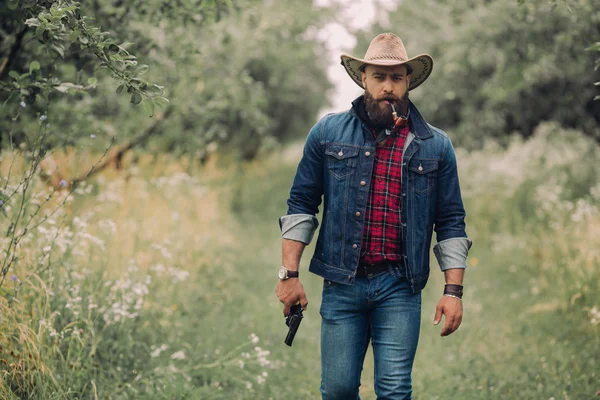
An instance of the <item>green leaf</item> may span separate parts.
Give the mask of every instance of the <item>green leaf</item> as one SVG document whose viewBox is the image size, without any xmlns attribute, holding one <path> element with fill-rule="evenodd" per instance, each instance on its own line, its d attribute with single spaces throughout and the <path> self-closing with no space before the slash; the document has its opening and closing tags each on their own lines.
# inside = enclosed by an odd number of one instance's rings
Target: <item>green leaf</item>
<svg viewBox="0 0 600 400">
<path fill-rule="evenodd" d="M 144 111 L 149 115 L 147 116 L 152 117 L 154 114 L 154 102 L 150 99 L 146 98 L 142 103 L 142 104 Z"/>
<path fill-rule="evenodd" d="M 69 40 L 73 42 L 76 41 L 80 34 L 80 31 L 78 29 L 74 29 L 69 35 Z"/>
<path fill-rule="evenodd" d="M 29 26 L 38 26 L 40 25 L 40 21 L 36 18 L 30 18 L 26 20 L 25 19 L 25 24 Z"/>
<path fill-rule="evenodd" d="M 596 42 L 596 43 L 586 48 L 585 51 L 600 51 L 600 42 Z"/>
<path fill-rule="evenodd" d="M 118 86 L 116 90 L 116 92 L 119 96 L 123 91 L 124 89 L 124 85 L 122 84 Z"/>
<path fill-rule="evenodd" d="M 54 50 L 59 54 L 61 58 L 64 58 L 64 50 L 65 50 L 62 44 L 52 44 L 50 47 Z"/>
<path fill-rule="evenodd" d="M 211 8 L 215 6 L 215 0 L 203 0 L 201 4 L 201 8 Z"/>
<path fill-rule="evenodd" d="M 69 90 L 73 89 L 74 90 L 81 90 L 85 88 L 81 85 L 77 85 L 69 82 L 64 82 L 59 85 L 55 86 L 54 85 L 54 89 L 62 93 L 66 93 L 70 91 Z"/>
<path fill-rule="evenodd" d="M 160 96 L 152 98 L 152 99 L 156 106 L 164 110 L 169 103 L 169 101 L 167 98 Z"/>
<path fill-rule="evenodd" d="M 140 93 L 136 91 L 134 91 L 131 95 L 131 97 L 130 102 L 135 105 L 139 104 L 142 100 L 142 97 Z"/>
<path fill-rule="evenodd" d="M 36 60 L 35 60 L 31 62 L 29 66 L 29 73 L 32 73 L 33 71 L 40 70 L 41 66 L 39 62 Z"/>
<path fill-rule="evenodd" d="M 115 44 L 113 43 L 109 45 L 108 50 L 107 50 L 109 55 L 119 54 L 119 47 Z"/>
<path fill-rule="evenodd" d="M 90 77 L 90 79 L 89 77 L 87 81 L 89 86 L 90 85 L 92 86 L 97 84 L 97 78 L 95 77 Z"/>
<path fill-rule="evenodd" d="M 148 71 L 149 69 L 148 65 L 144 64 L 140 64 L 142 65 L 139 65 L 136 71 L 138 75 L 142 75 Z"/>
<path fill-rule="evenodd" d="M 155 95 L 159 95 L 163 93 L 163 91 L 164 87 L 156 85 L 157 84 L 152 84 L 145 89 L 147 93 Z"/>
<path fill-rule="evenodd" d="M 16 80 L 19 80 L 20 76 L 16 71 L 12 70 L 10 70 L 8 74 L 9 74 L 9 76 Z"/>
</svg>

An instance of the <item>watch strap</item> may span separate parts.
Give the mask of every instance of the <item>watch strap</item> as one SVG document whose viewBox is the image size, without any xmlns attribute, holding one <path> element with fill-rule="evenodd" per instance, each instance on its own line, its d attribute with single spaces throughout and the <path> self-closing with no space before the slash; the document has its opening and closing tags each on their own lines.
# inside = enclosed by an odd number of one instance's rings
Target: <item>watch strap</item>
<svg viewBox="0 0 600 400">
<path fill-rule="evenodd" d="M 299 276 L 299 271 L 297 271 L 287 270 L 287 277 L 290 278 L 298 278 Z"/>
</svg>

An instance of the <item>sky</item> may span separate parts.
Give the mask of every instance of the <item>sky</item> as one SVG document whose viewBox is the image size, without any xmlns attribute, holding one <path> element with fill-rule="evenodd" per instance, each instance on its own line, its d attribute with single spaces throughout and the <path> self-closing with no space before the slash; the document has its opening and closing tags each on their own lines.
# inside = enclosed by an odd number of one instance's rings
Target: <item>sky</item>
<svg viewBox="0 0 600 400">
<path fill-rule="evenodd" d="M 331 22 L 318 32 L 318 38 L 325 42 L 330 56 L 328 71 L 329 78 L 335 87 L 331 92 L 330 101 L 331 105 L 320 110 L 319 118 L 327 113 L 348 110 L 353 99 L 362 94 L 363 90 L 351 80 L 344 68 L 340 63 L 340 54 L 344 53 L 363 58 L 364 54 L 353 54 L 353 49 L 356 44 L 356 39 L 345 27 L 336 22 Z M 319 6 L 326 6 L 332 3 L 338 4 L 340 11 L 339 17 L 353 29 L 366 29 L 376 20 L 376 6 L 384 9 L 394 9 L 398 1 L 394 0 L 313 0 L 313 4 Z"/>
</svg>

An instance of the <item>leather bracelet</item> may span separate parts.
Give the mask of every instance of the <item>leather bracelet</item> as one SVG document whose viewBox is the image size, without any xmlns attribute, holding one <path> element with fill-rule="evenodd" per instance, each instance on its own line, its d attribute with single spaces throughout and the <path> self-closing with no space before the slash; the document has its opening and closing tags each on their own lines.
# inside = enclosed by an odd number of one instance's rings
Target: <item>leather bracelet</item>
<svg viewBox="0 0 600 400">
<path fill-rule="evenodd" d="M 444 290 L 444 294 L 450 294 L 455 295 L 459 297 L 462 297 L 463 293 L 463 286 L 461 285 L 450 284 L 446 284 Z"/>
<path fill-rule="evenodd" d="M 451 294 L 446 294 L 445 292 L 444 296 L 452 297 L 458 299 L 462 302 L 462 298 Z"/>
</svg>

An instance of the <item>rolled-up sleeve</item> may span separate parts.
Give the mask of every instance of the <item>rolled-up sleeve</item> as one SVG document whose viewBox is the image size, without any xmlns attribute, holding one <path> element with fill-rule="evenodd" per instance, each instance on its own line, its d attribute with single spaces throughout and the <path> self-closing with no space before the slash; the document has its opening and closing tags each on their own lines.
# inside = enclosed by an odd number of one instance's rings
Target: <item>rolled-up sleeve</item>
<svg viewBox="0 0 600 400">
<path fill-rule="evenodd" d="M 317 219 L 315 216 L 308 214 L 294 214 L 280 217 L 279 221 L 282 235 L 282 238 L 301 242 L 307 245 L 311 242 L 315 232 L 319 224 Z"/>
<path fill-rule="evenodd" d="M 443 271 L 456 268 L 467 268 L 466 259 L 470 248 L 472 244 L 471 240 L 467 238 L 452 238 L 440 242 L 435 245 L 433 249 L 435 255 L 441 270 Z"/>
</svg>

